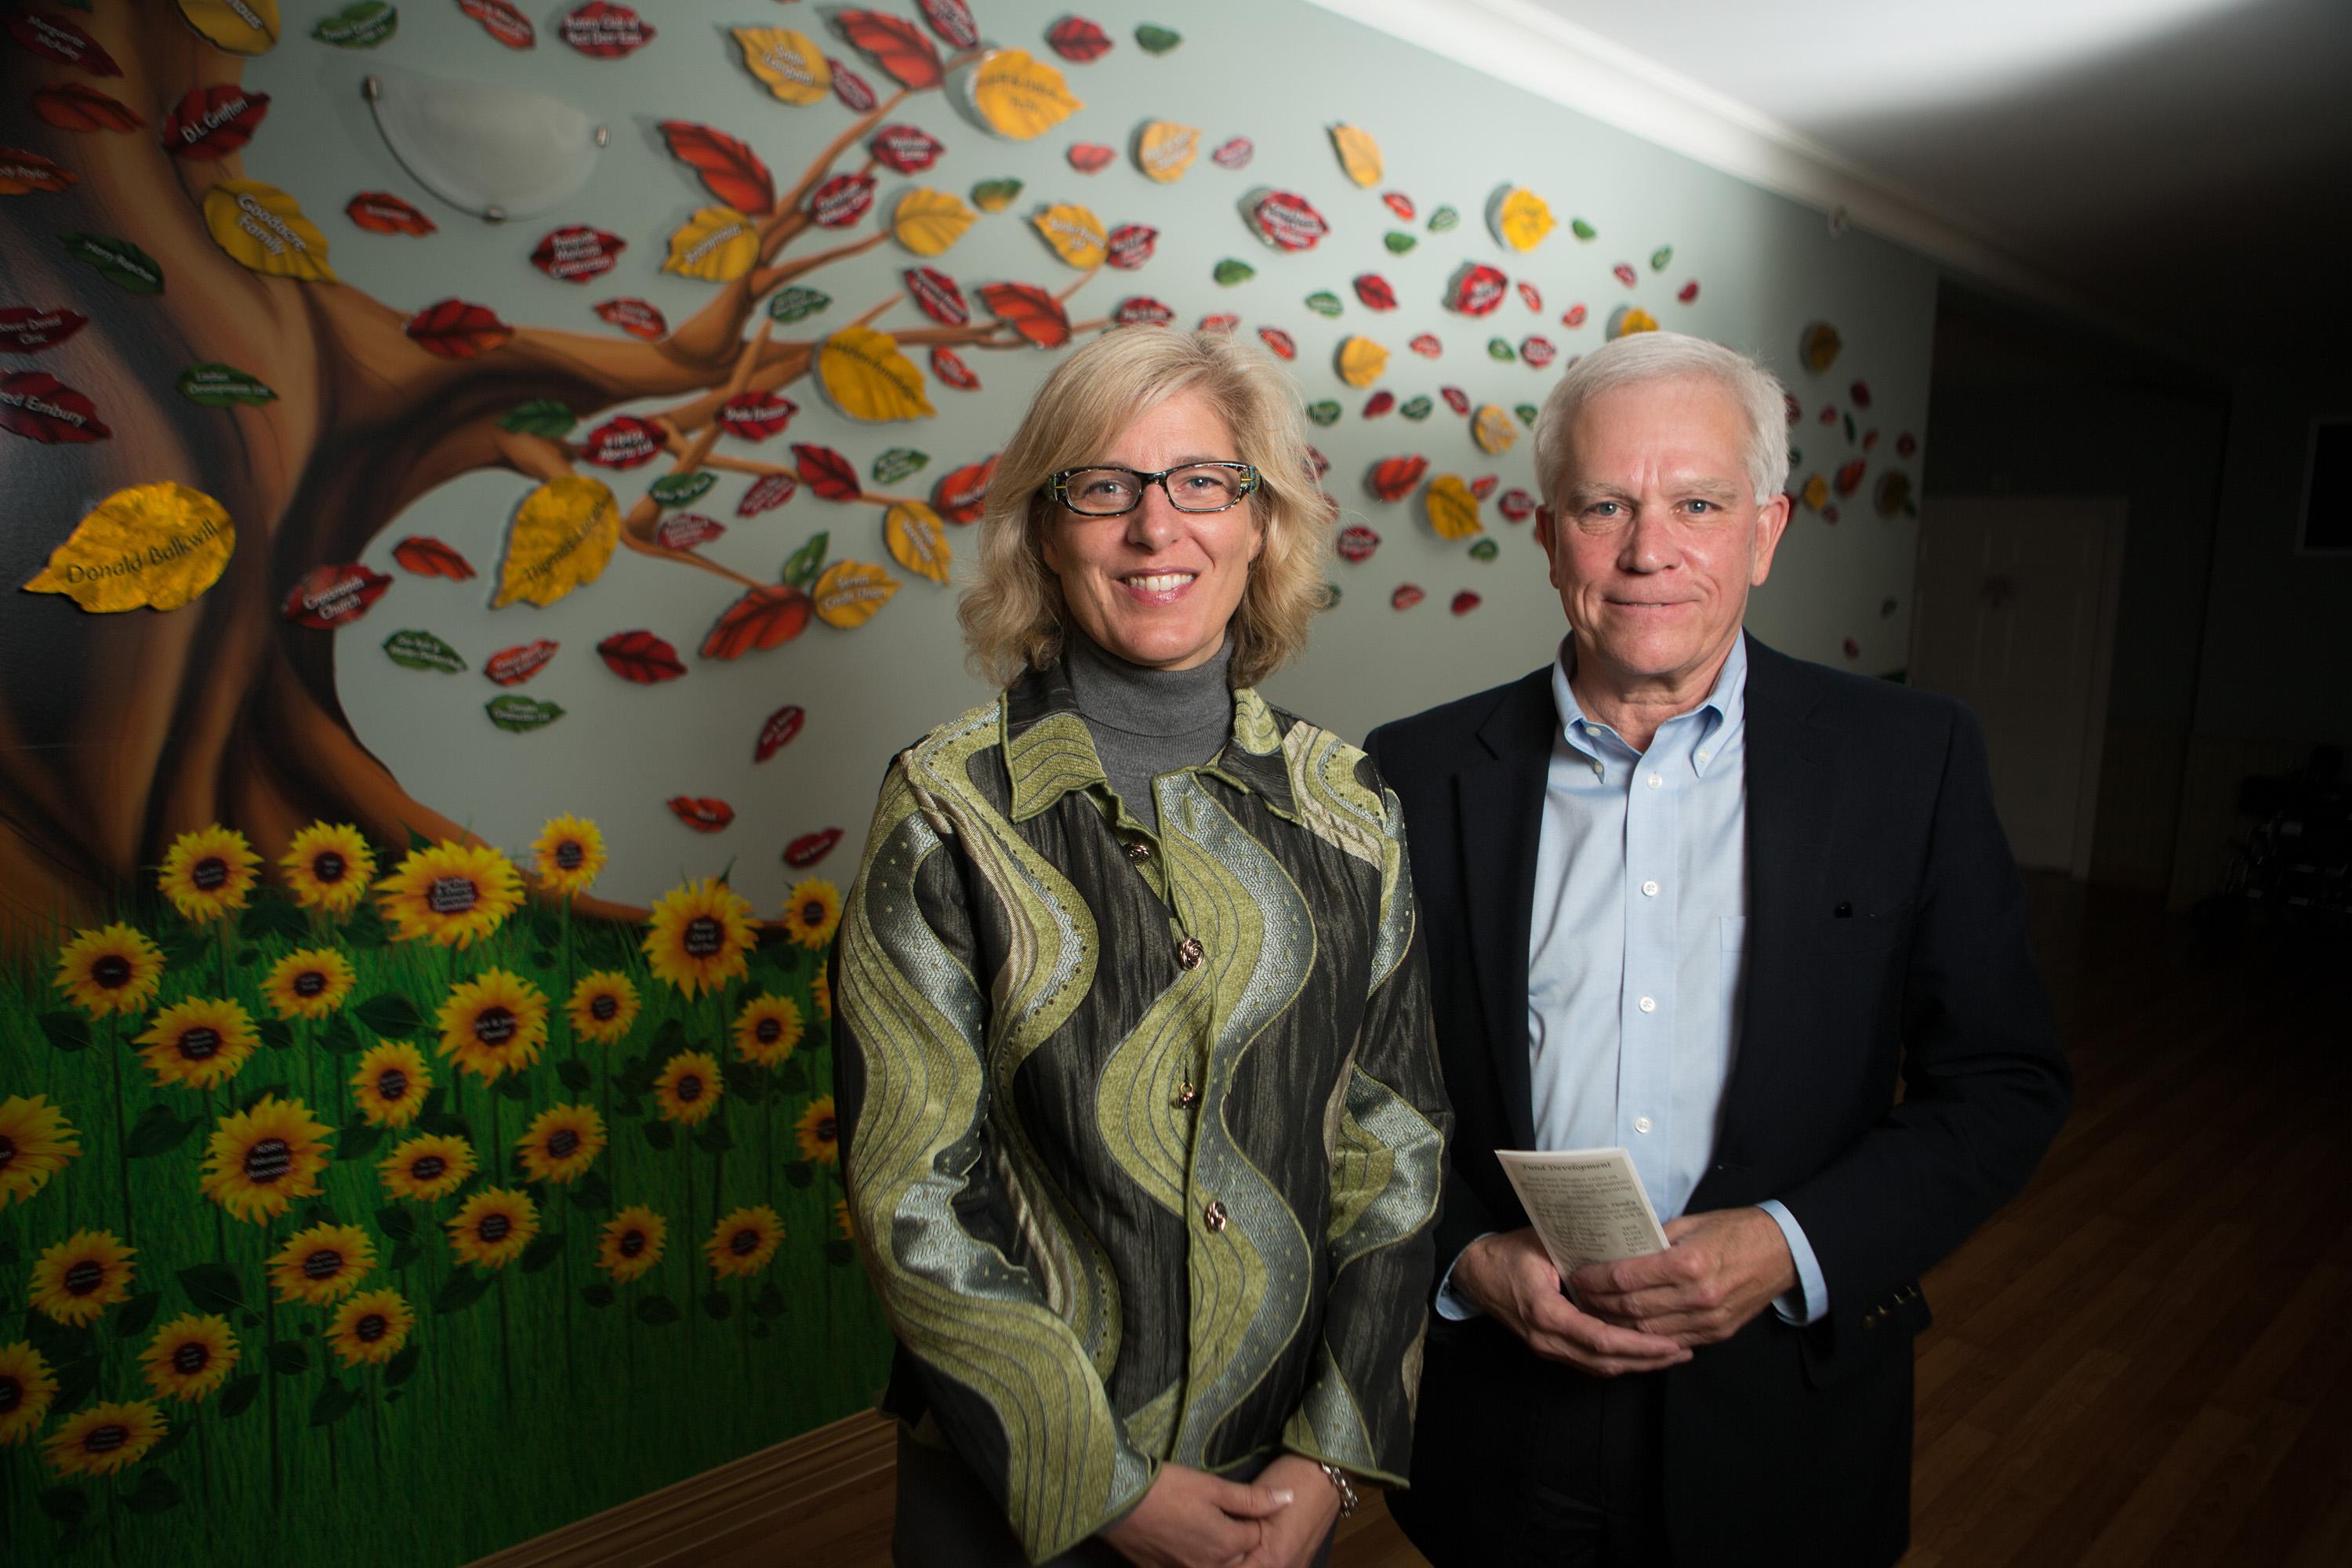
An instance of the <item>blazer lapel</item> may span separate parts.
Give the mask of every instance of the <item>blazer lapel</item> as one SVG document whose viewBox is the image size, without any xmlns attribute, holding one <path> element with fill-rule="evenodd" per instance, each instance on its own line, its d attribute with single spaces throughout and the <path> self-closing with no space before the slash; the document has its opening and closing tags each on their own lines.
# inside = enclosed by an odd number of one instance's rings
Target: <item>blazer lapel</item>
<svg viewBox="0 0 2352 1568">
<path fill-rule="evenodd" d="M 1466 910 L 1481 1008 L 1516 1148 L 1534 1147 L 1528 1037 L 1528 958 L 1541 805 L 1556 718 L 1549 667 L 1511 686 L 1478 733 L 1484 754 L 1474 753 L 1455 776 Z"/>
</svg>

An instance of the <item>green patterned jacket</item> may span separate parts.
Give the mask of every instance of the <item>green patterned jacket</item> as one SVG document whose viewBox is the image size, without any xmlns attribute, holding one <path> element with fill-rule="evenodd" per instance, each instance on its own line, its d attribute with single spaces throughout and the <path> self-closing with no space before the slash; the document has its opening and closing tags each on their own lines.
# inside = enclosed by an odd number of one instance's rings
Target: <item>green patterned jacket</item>
<svg viewBox="0 0 2352 1568">
<path fill-rule="evenodd" d="M 1394 1486 L 1404 1480 L 1449 1111 L 1440 1082 L 1400 810 L 1360 751 L 1238 689 L 1233 737 L 1211 763 L 1158 779 L 1159 834 L 1118 806 L 1059 666 L 931 732 L 891 766 L 838 939 L 836 1063 L 853 1227 L 917 1388 L 911 1391 L 992 1494 L 1034 1561 L 1066 1551 L 1129 1510 L 1166 1461 L 1216 1472 L 1290 1449 Z"/>
</svg>

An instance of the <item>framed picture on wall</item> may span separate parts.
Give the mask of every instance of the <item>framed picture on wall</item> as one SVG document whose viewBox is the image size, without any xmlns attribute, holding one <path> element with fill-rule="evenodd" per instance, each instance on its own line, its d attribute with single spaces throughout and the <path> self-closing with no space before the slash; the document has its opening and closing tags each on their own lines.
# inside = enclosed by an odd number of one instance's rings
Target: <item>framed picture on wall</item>
<svg viewBox="0 0 2352 1568">
<path fill-rule="evenodd" d="M 2352 417 L 2315 419 L 2308 456 L 2298 546 L 2299 553 L 2352 554 Z"/>
</svg>

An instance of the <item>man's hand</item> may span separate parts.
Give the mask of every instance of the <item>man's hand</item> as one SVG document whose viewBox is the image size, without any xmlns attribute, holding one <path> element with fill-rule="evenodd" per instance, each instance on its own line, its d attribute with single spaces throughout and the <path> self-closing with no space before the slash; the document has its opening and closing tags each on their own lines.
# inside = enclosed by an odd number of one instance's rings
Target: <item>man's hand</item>
<svg viewBox="0 0 2352 1568">
<path fill-rule="evenodd" d="M 1148 1568 L 1239 1568 L 1267 1539 L 1267 1523 L 1295 1506 L 1290 1487 L 1272 1484 L 1240 1485 L 1190 1468 L 1164 1464 L 1140 1503 L 1118 1522 L 1101 1532 L 1101 1537 L 1131 1562 Z M 1315 1480 L 1327 1491 L 1330 1489 L 1318 1470 Z"/>
<path fill-rule="evenodd" d="M 1569 1363 L 1598 1377 L 1658 1370 L 1690 1359 L 1690 1351 L 1678 1342 L 1606 1322 L 1581 1310 L 1563 1293 L 1561 1280 L 1532 1227 L 1482 1237 L 1465 1248 L 1453 1268 L 1453 1285 L 1523 1341 L 1539 1357 Z"/>
<path fill-rule="evenodd" d="M 1264 1521 L 1261 1545 L 1245 1559 L 1245 1568 L 1303 1568 L 1312 1560 L 1337 1521 L 1340 1499 L 1318 1461 L 1287 1453 L 1273 1461 L 1256 1479 L 1255 1486 L 1290 1493 L 1295 1500 L 1290 1506 Z"/>
<path fill-rule="evenodd" d="M 1780 1227 L 1765 1210 L 1751 1207 L 1685 1215 L 1664 1226 L 1670 1245 L 1665 1252 L 1579 1268 L 1570 1278 L 1570 1286 L 1586 1310 L 1611 1322 L 1688 1347 L 1727 1341 L 1773 1300 L 1799 1284 L 1795 1266 Z"/>
</svg>

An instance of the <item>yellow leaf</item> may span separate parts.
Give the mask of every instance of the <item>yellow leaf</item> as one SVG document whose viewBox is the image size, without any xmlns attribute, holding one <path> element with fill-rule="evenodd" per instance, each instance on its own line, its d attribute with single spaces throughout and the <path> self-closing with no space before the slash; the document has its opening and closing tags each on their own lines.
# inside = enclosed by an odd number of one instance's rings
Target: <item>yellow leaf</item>
<svg viewBox="0 0 2352 1568">
<path fill-rule="evenodd" d="M 621 515 L 612 490 L 596 479 L 571 475 L 542 483 L 521 502 L 509 531 L 493 609 L 521 600 L 543 607 L 557 602 L 573 589 L 597 580 L 608 563 L 619 540 Z"/>
<path fill-rule="evenodd" d="M 1383 174 L 1382 157 L 1377 142 L 1368 132 L 1342 122 L 1330 127 L 1329 134 L 1345 173 L 1358 185 L 1368 188 L 1379 183 Z"/>
<path fill-rule="evenodd" d="M 902 502 L 890 506 L 885 516 L 886 542 L 893 558 L 908 570 L 943 585 L 948 583 L 951 563 L 951 549 L 944 532 L 941 519 L 930 507 L 919 502 Z"/>
<path fill-rule="evenodd" d="M 1829 486 L 1823 476 L 1817 472 L 1807 476 L 1800 492 L 1801 498 L 1806 506 L 1816 512 L 1820 511 L 1827 502 L 1829 496 Z"/>
<path fill-rule="evenodd" d="M 1068 91 L 1059 71 L 1020 49 L 998 49 L 985 55 L 975 68 L 971 86 L 973 107 L 990 129 L 1010 139 L 1027 141 L 1046 132 L 1085 106 Z"/>
<path fill-rule="evenodd" d="M 698 209 L 687 223 L 670 236 L 668 255 L 662 270 L 692 278 L 722 282 L 736 280 L 750 271 L 757 260 L 760 240 L 751 219 L 730 206 L 716 205 Z"/>
<path fill-rule="evenodd" d="M 1074 268 L 1087 269 L 1100 266 L 1107 257 L 1107 235 L 1103 224 L 1088 208 L 1073 204 L 1056 204 L 1038 214 L 1031 220 L 1059 258 Z"/>
<path fill-rule="evenodd" d="M 1526 188 L 1512 186 L 1496 194 L 1490 214 L 1490 223 L 1498 239 L 1508 247 L 1523 252 L 1532 251 L 1557 225 L 1547 202 Z"/>
<path fill-rule="evenodd" d="M 1383 373 L 1389 359 L 1389 351 L 1379 343 L 1360 336 L 1350 336 L 1342 342 L 1337 353 L 1337 372 L 1349 386 L 1360 389 L 1371 385 Z"/>
<path fill-rule="evenodd" d="M 773 96 L 785 103 L 803 106 L 822 101 L 831 90 L 832 70 L 824 51 L 804 35 L 788 28 L 736 27 L 731 33 L 742 51 L 747 68 L 767 87 Z"/>
<path fill-rule="evenodd" d="M 892 232 L 900 244 L 919 256 L 936 257 L 945 252 L 959 240 L 978 216 L 958 196 L 947 192 L 918 187 L 908 190 L 897 204 L 892 219 Z"/>
<path fill-rule="evenodd" d="M 1154 121 L 1144 126 L 1137 142 L 1137 157 L 1143 173 L 1150 178 L 1160 184 L 1173 184 L 1186 173 L 1198 154 L 1201 133 L 1197 128 L 1164 121 Z"/>
<path fill-rule="evenodd" d="M 817 371 L 822 386 L 835 407 L 852 418 L 873 422 L 935 416 L 936 411 L 926 397 L 924 379 L 915 364 L 899 353 L 896 341 L 886 333 L 852 325 L 826 339 L 819 353 Z"/>
<path fill-rule="evenodd" d="M 177 482 L 159 482 L 118 490 L 83 518 L 69 537 L 53 551 L 44 570 L 23 586 L 29 592 L 68 595 L 86 611 L 110 614 L 143 606 L 164 612 L 179 608 L 205 592 L 220 577 L 235 548 L 235 526 L 219 500 Z"/>
<path fill-rule="evenodd" d="M 1496 404 L 1479 406 L 1474 416 L 1472 432 L 1475 444 L 1484 451 L 1491 455 L 1499 455 L 1509 450 L 1517 438 L 1517 431 L 1510 412 Z"/>
<path fill-rule="evenodd" d="M 1635 333 L 1659 331 L 1659 323 L 1653 315 L 1638 306 L 1620 308 L 1610 322 L 1607 336 L 1612 341 L 1620 337 Z"/>
<path fill-rule="evenodd" d="M 226 52 L 250 57 L 264 54 L 276 45 L 282 30 L 277 0 L 177 0 L 183 16 L 200 35 Z"/>
<path fill-rule="evenodd" d="M 210 234 L 224 250 L 244 267 L 265 275 L 318 281 L 337 280 L 328 263 L 328 243 L 322 233 L 303 215 L 295 198 L 273 185 L 253 180 L 226 180 L 212 185 L 204 197 L 204 215 Z"/>
<path fill-rule="evenodd" d="M 816 583 L 814 592 L 817 616 L 828 625 L 843 629 L 856 628 L 869 620 L 898 592 L 898 583 L 881 566 L 845 559 L 827 568 Z"/>
<path fill-rule="evenodd" d="M 1479 502 L 1464 479 L 1457 475 L 1446 474 L 1433 479 L 1424 496 L 1424 505 L 1427 517 L 1437 536 L 1449 541 L 1464 539 L 1485 531 L 1479 517 Z"/>
</svg>

